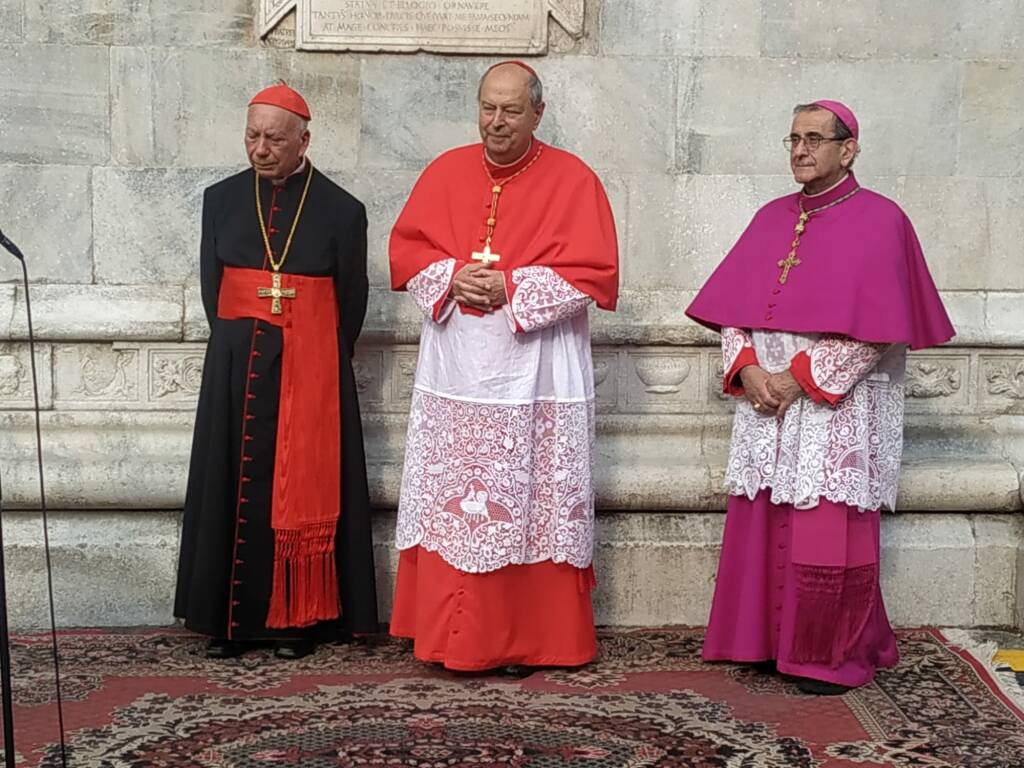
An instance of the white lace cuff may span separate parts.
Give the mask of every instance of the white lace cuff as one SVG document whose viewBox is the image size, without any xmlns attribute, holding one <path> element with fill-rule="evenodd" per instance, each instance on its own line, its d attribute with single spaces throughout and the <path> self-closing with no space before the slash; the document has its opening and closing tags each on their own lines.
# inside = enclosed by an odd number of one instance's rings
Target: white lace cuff
<svg viewBox="0 0 1024 768">
<path fill-rule="evenodd" d="M 869 374 L 876 366 L 883 355 L 888 345 L 862 342 L 843 336 L 825 336 L 815 343 L 809 352 L 811 375 L 815 385 L 822 391 L 831 395 L 844 395 L 851 390 L 854 385 Z"/>
<path fill-rule="evenodd" d="M 540 266 L 529 266 L 512 270 L 510 277 L 506 277 L 506 288 L 512 291 L 505 309 L 511 327 L 514 332 L 531 332 L 543 329 L 585 311 L 593 299 L 567 282 L 551 268 Z"/>
<path fill-rule="evenodd" d="M 422 312 L 436 322 L 444 322 L 454 308 L 454 302 L 449 296 L 456 260 L 449 258 L 432 263 L 407 282 L 406 289 Z"/>
</svg>

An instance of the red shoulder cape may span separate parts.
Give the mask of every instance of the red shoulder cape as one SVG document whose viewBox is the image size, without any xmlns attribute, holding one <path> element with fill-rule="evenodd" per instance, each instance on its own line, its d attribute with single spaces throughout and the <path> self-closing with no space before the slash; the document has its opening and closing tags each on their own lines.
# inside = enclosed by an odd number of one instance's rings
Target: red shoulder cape
<svg viewBox="0 0 1024 768">
<path fill-rule="evenodd" d="M 507 183 L 501 195 L 491 247 L 502 259 L 491 267 L 505 271 L 526 266 L 548 266 L 605 310 L 614 310 L 618 292 L 618 248 L 613 216 L 604 188 L 595 173 L 574 155 L 535 141 L 536 147 L 520 163 L 526 165 L 538 149 L 540 153 L 531 167 Z M 389 246 L 393 290 L 402 290 L 410 279 L 432 263 L 449 258 L 467 262 L 473 252 L 483 250 L 492 197 L 490 181 L 485 170 L 482 145 L 475 144 L 448 151 L 433 161 L 422 173 L 392 231 Z M 519 169 L 519 164 L 505 170 L 505 177 Z"/>
</svg>

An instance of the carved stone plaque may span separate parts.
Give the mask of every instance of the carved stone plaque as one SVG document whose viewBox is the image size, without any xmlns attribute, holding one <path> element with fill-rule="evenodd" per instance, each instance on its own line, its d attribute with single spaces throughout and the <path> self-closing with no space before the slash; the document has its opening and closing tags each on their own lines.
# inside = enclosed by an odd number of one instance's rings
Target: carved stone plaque
<svg viewBox="0 0 1024 768">
<path fill-rule="evenodd" d="M 454 53 L 539 54 L 546 52 L 548 44 L 548 16 L 553 16 L 573 38 L 582 35 L 584 0 L 259 0 L 259 32 L 264 38 L 295 8 L 296 48 L 307 50 L 394 51 L 429 51 Z"/>
</svg>

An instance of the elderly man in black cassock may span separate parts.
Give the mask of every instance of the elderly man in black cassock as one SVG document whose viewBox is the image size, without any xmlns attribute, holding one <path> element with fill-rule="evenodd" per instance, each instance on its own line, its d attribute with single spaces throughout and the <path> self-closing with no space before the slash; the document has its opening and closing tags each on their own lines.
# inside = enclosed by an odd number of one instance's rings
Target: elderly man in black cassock
<svg viewBox="0 0 1024 768">
<path fill-rule="evenodd" d="M 249 105 L 244 143 L 252 168 L 222 180 L 204 191 L 200 261 L 202 300 L 211 329 L 198 407 L 185 507 L 175 609 L 187 628 L 212 637 L 206 654 L 214 658 L 232 658 L 258 642 L 274 642 L 277 656 L 297 659 L 313 651 L 318 641 L 351 639 L 352 633 L 374 633 L 378 629 L 364 449 L 352 360 L 367 305 L 366 212 L 360 202 L 313 167 L 307 157 L 309 108 L 300 94 L 283 84 L 262 90 Z"/>
</svg>

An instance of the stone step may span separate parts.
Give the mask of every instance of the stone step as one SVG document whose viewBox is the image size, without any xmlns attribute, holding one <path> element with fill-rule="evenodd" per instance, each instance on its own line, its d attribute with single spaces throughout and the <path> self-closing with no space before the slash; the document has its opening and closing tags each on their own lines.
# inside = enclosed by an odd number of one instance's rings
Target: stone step
<svg viewBox="0 0 1024 768">
<path fill-rule="evenodd" d="M 1014 601 L 1024 564 L 1019 544 L 1024 538 L 1024 515 L 931 513 L 884 515 L 882 529 L 883 588 L 891 618 L 896 625 L 1005 626 L 1020 620 Z M 58 623 L 62 626 L 114 626 L 171 624 L 180 517 L 176 512 L 138 511 L 52 512 L 50 529 Z M 724 515 L 712 512 L 672 513 L 643 511 L 630 513 L 600 512 L 596 532 L 595 564 L 599 585 L 595 595 L 596 620 L 601 624 L 620 625 L 705 624 L 714 582 Z M 41 518 L 38 512 L 5 512 L 4 519 L 11 623 L 17 630 L 42 626 L 47 622 Z M 380 512 L 374 518 L 379 602 L 383 621 L 389 615 L 397 553 L 393 547 L 394 513 Z"/>
<path fill-rule="evenodd" d="M 44 413 L 43 433 L 49 506 L 64 509 L 173 509 L 183 506 L 192 434 L 191 412 L 75 412 Z M 606 416 L 599 419 L 595 477 L 598 508 L 609 510 L 724 510 L 723 475 L 730 417 L 724 414 L 699 418 Z M 897 504 L 900 510 L 1001 513 L 1022 509 L 1020 469 L 982 443 L 957 438 L 953 449 L 942 447 L 950 439 L 925 433 L 933 428 L 929 421 L 927 427 L 908 427 L 908 450 Z M 0 412 L 0 456 L 7 457 L 1 467 L 8 506 L 37 506 L 38 492 L 34 445 L 34 423 L 30 413 Z M 365 419 L 371 500 L 379 508 L 397 507 L 406 418 L 396 414 L 372 414 Z"/>
</svg>

